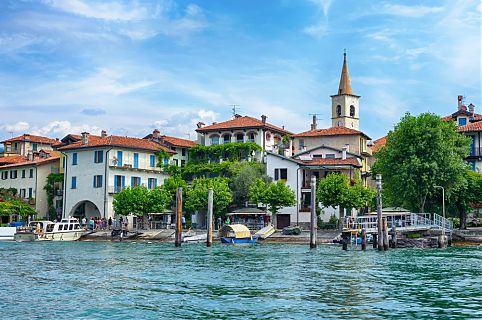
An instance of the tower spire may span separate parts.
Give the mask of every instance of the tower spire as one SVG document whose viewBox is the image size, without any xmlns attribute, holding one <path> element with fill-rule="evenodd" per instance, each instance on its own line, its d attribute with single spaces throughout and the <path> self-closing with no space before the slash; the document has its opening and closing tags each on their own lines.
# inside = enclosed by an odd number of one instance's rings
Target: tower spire
<svg viewBox="0 0 482 320">
<path fill-rule="evenodd" d="M 338 95 L 347 94 L 353 95 L 350 79 L 346 60 L 346 49 L 344 49 L 344 59 L 341 76 L 338 93 Z"/>
</svg>

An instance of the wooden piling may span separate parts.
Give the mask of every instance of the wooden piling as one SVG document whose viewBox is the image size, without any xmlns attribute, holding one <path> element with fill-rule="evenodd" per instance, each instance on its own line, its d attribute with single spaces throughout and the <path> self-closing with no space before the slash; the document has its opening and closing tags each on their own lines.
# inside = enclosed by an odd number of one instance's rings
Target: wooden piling
<svg viewBox="0 0 482 320">
<path fill-rule="evenodd" d="M 383 250 L 386 251 L 389 249 L 389 238 L 388 227 L 386 218 L 384 218 L 382 219 L 383 225 Z"/>
<path fill-rule="evenodd" d="M 366 234 L 366 230 L 364 229 L 363 228 L 361 232 L 362 244 L 362 250 L 365 251 L 366 249 L 367 243 Z"/>
<path fill-rule="evenodd" d="M 175 244 L 176 248 L 181 246 L 182 238 L 182 188 L 180 187 L 181 188 L 177 188 L 176 195 L 176 219 L 175 240 Z"/>
<path fill-rule="evenodd" d="M 377 246 L 379 251 L 383 250 L 383 238 L 384 240 L 383 232 L 382 211 L 382 175 L 377 173 L 376 178 L 377 196 L 376 200 L 377 200 L 377 231 Z"/>
<path fill-rule="evenodd" d="M 391 248 L 397 248 L 397 235 L 396 226 L 393 226 L 391 230 Z"/>
<path fill-rule="evenodd" d="M 373 242 L 372 244 L 374 249 L 377 249 L 378 244 L 377 237 L 378 235 L 377 234 L 373 234 Z"/>
<path fill-rule="evenodd" d="M 311 182 L 311 217 L 310 238 L 310 248 L 316 248 L 317 229 L 316 200 L 316 177 L 312 175 Z"/>
<path fill-rule="evenodd" d="M 346 251 L 348 248 L 348 241 L 350 241 L 352 236 L 347 233 L 342 233 L 342 250 Z"/>
<path fill-rule="evenodd" d="M 438 248 L 444 248 L 445 246 L 445 235 L 441 234 L 443 235 L 439 235 L 438 238 Z"/>
<path fill-rule="evenodd" d="M 212 245 L 213 224 L 213 189 L 209 187 L 208 192 L 208 196 L 207 217 L 207 239 L 206 243 L 207 247 L 213 246 Z"/>
</svg>

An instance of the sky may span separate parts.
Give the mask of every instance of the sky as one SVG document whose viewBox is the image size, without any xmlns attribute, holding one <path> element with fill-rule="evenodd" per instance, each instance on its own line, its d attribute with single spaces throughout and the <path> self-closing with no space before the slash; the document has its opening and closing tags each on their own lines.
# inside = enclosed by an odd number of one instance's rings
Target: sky
<svg viewBox="0 0 482 320">
<path fill-rule="evenodd" d="M 234 104 L 237 113 L 258 118 L 265 114 L 269 122 L 295 132 L 310 130 L 311 114 L 319 114 L 319 127 L 329 127 L 331 123 L 331 96 L 337 92 L 345 49 L 354 94 L 360 95 L 360 129 L 374 139 L 384 136 L 406 112 L 417 114 L 428 111 L 441 115 L 451 114 L 457 110 L 457 95 L 464 95 L 467 103 L 476 104 L 476 112 L 482 113 L 481 82 L 481 1 L 472 0 L 405 1 L 341 0 L 232 0 L 228 1 L 166 0 L 141 1 L 33 0 L 2 0 L 0 4 L 0 139 L 28 133 L 61 138 L 69 133 L 89 132 L 97 135 L 103 129 L 113 134 L 143 137 L 157 127 L 164 134 L 194 139 L 197 121 L 208 123 L 230 120 Z"/>
</svg>

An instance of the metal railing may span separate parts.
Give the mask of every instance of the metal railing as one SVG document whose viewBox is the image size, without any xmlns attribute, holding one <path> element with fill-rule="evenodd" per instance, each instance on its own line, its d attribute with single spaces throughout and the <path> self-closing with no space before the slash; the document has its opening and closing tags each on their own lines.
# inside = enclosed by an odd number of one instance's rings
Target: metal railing
<svg viewBox="0 0 482 320">
<path fill-rule="evenodd" d="M 422 230 L 426 229 L 437 230 L 442 230 L 444 225 L 446 233 L 452 233 L 453 227 L 453 222 L 437 214 L 423 213 L 390 214 L 383 213 L 383 216 L 387 221 L 388 228 L 396 227 L 399 230 Z M 369 233 L 377 231 L 378 219 L 376 215 L 364 215 L 366 216 L 352 217 L 344 217 L 343 222 L 343 230 L 359 230 L 364 229 Z"/>
</svg>

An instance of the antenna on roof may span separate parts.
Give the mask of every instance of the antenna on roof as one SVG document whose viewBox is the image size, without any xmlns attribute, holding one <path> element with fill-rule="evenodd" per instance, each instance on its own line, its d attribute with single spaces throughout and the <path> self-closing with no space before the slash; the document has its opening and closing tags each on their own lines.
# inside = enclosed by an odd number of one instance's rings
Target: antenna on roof
<svg viewBox="0 0 482 320">
<path fill-rule="evenodd" d="M 317 116 L 322 114 L 314 114 L 310 113 L 309 115 L 313 117 L 312 118 L 311 130 L 316 130 L 317 128 L 317 120 L 322 120 L 322 118 L 318 118 Z"/>
<path fill-rule="evenodd" d="M 232 104 L 230 105 L 228 105 L 232 107 L 232 109 L 231 109 L 233 113 L 233 117 L 237 114 L 237 110 L 236 110 L 238 106 L 238 112 L 239 110 L 240 105 Z"/>
</svg>

